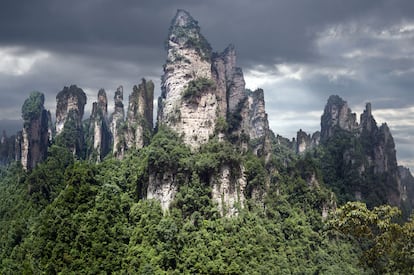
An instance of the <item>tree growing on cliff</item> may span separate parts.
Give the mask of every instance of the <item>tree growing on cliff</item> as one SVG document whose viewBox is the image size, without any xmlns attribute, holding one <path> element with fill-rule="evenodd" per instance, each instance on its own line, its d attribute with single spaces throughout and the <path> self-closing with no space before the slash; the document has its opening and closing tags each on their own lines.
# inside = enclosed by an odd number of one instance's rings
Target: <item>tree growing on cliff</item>
<svg viewBox="0 0 414 275">
<path fill-rule="evenodd" d="M 26 99 L 22 107 L 22 117 L 24 121 L 30 121 L 35 118 L 38 118 L 41 114 L 43 110 L 44 100 L 45 100 L 44 95 L 43 93 L 37 91 L 33 91 L 30 95 L 28 99 Z"/>
</svg>

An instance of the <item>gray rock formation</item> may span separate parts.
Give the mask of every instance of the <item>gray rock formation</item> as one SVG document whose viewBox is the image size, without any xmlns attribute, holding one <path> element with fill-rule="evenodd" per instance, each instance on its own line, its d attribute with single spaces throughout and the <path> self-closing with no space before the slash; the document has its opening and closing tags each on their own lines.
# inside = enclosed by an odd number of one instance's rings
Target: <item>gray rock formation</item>
<svg viewBox="0 0 414 275">
<path fill-rule="evenodd" d="M 358 125 L 356 121 L 356 114 L 351 112 L 351 110 L 348 106 L 347 102 L 343 100 L 343 99 L 336 95 L 329 96 L 324 112 L 321 118 L 321 140 L 325 141 L 334 134 L 337 129 L 340 129 L 351 132 L 358 129 Z"/>
<path fill-rule="evenodd" d="M 75 85 L 71 85 L 70 87 L 64 87 L 63 90 L 58 93 L 56 97 L 57 102 L 56 113 L 56 137 L 61 145 L 68 148 L 76 155 L 83 157 L 84 151 L 84 138 L 82 121 L 84 112 L 84 107 L 86 103 L 87 99 L 86 95 L 83 90 Z"/>
<path fill-rule="evenodd" d="M 414 178 L 411 173 L 411 172 L 408 168 L 401 166 L 399 166 L 399 171 L 401 182 L 401 193 L 402 205 L 403 213 L 407 218 L 411 213 L 411 212 L 414 208 Z"/>
<path fill-rule="evenodd" d="M 107 98 L 106 93 L 104 89 L 100 89 L 98 92 L 97 102 L 94 102 L 93 105 L 91 115 L 89 120 L 87 137 L 86 140 L 88 148 L 87 149 L 87 154 L 89 159 L 99 162 L 109 153 L 111 144 L 111 133 L 109 127 L 109 123 L 107 113 Z"/>
<path fill-rule="evenodd" d="M 213 176 L 211 180 L 212 190 L 212 199 L 217 205 L 219 212 L 222 216 L 231 217 L 237 215 L 240 209 L 244 207 L 245 197 L 245 190 L 247 183 L 245 177 L 242 177 L 234 175 L 230 166 L 224 165 L 220 168 L 220 172 L 217 176 Z M 239 173 L 243 174 L 245 168 L 241 167 Z"/>
<path fill-rule="evenodd" d="M 372 114 L 372 108 L 370 103 L 366 103 L 366 108 L 360 117 L 360 124 L 358 125 L 355 119 L 356 115 L 349 109 L 346 103 L 338 96 L 331 96 L 328 100 L 321 122 L 321 141 L 324 145 L 330 143 L 329 139 L 342 136 L 341 140 L 336 139 L 341 145 L 330 144 L 330 146 L 336 146 L 342 150 L 343 172 L 343 178 L 347 175 L 353 175 L 354 179 L 352 185 L 356 199 L 376 201 L 382 203 L 388 203 L 392 205 L 400 205 L 401 201 L 401 184 L 399 175 L 394 141 L 388 126 L 384 124 L 378 127 L 376 122 Z"/>
<path fill-rule="evenodd" d="M 44 94 L 37 92 L 33 92 L 28 99 L 24 102 L 22 109 L 22 115 L 24 122 L 21 139 L 19 146 L 21 150 L 20 157 L 22 165 L 25 170 L 32 170 L 36 165 L 47 157 L 47 151 L 51 137 L 50 136 L 51 129 L 50 128 L 51 117 L 50 112 L 44 109 Z"/>
<path fill-rule="evenodd" d="M 298 154 L 302 154 L 307 151 L 311 149 L 315 148 L 319 145 L 320 141 L 320 132 L 318 131 L 313 134 L 312 135 L 308 134 L 301 129 L 297 132 L 296 143 L 296 153 Z"/>
<path fill-rule="evenodd" d="M 242 70 L 236 66 L 236 55 L 234 47 L 230 45 L 221 53 L 212 53 L 211 47 L 201 33 L 197 22 L 185 11 L 179 9 L 172 22 L 167 43 L 167 58 L 162 79 L 162 92 L 158 105 L 158 126 L 167 126 L 180 135 L 185 143 L 195 150 L 215 136 L 222 140 L 227 139 L 247 150 L 249 146 L 255 154 L 269 159 L 270 153 L 270 131 L 265 107 L 263 90 L 250 91 L 245 89 L 245 83 Z M 214 179 L 210 182 L 213 190 L 212 199 L 217 202 L 224 215 L 232 215 L 236 213 L 236 205 L 243 207 L 244 198 L 243 187 L 247 183 L 242 172 L 238 177 L 229 178 L 227 168 L 222 166 L 220 175 L 212 175 Z M 158 190 L 175 190 L 167 181 L 166 185 Z M 149 190 L 155 189 L 150 185 L 156 184 L 150 181 Z M 231 187 L 237 186 L 233 191 Z M 168 201 L 161 198 L 160 201 Z"/>
<path fill-rule="evenodd" d="M 119 86 L 116 91 L 114 97 L 114 111 L 111 116 L 110 121 L 110 130 L 112 134 L 112 143 L 113 153 L 116 157 L 121 158 L 123 157 L 125 148 L 124 144 L 125 140 L 123 132 L 123 128 L 125 115 L 123 101 L 123 87 Z"/>
<path fill-rule="evenodd" d="M 176 194 L 178 190 L 178 184 L 176 180 L 176 176 L 172 172 L 168 171 L 164 171 L 163 173 L 158 173 L 151 171 L 149 177 L 149 184 L 147 190 L 147 199 L 155 199 L 159 201 L 161 205 L 161 207 L 164 212 L 168 211 L 170 205 Z"/>
<path fill-rule="evenodd" d="M 84 107 L 86 103 L 87 99 L 86 95 L 80 87 L 79 89 L 76 85 L 72 85 L 69 87 L 64 86 L 63 90 L 58 93 L 56 97 L 57 102 L 56 111 L 56 135 L 58 135 L 62 132 L 67 121 L 72 112 L 77 125 L 81 128 L 81 124 L 84 112 Z"/>
<path fill-rule="evenodd" d="M 182 134 L 185 143 L 195 148 L 199 147 L 200 144 L 207 142 L 210 136 L 214 134 L 215 123 L 217 116 L 218 105 L 217 98 L 215 94 L 215 85 L 212 79 L 211 68 L 211 48 L 207 41 L 201 34 L 198 24 L 186 11 L 179 10 L 172 22 L 167 43 L 167 61 L 164 67 L 164 74 L 162 78 L 162 92 L 158 106 L 158 121 L 159 125 L 166 125 L 181 135 Z"/>
<path fill-rule="evenodd" d="M 15 160 L 20 161 L 20 158 L 16 160 L 16 135 L 11 136 L 7 136 L 6 131 L 3 131 L 0 142 L 0 166 L 4 166 Z M 19 156 L 21 153 L 21 147 L 17 147 L 19 148 Z"/>
<path fill-rule="evenodd" d="M 152 81 L 147 82 L 144 78 L 141 84 L 133 87 L 133 91 L 129 98 L 129 102 L 127 114 L 125 139 L 126 145 L 126 149 L 131 148 L 139 149 L 148 144 L 152 133 L 153 125 L 153 109 L 154 89 L 154 85 Z"/>
</svg>

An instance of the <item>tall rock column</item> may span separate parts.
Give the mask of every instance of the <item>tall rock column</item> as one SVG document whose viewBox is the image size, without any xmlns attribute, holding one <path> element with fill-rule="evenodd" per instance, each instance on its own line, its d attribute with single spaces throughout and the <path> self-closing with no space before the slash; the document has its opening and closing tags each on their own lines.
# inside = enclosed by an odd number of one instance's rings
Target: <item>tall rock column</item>
<svg viewBox="0 0 414 275">
<path fill-rule="evenodd" d="M 154 85 L 152 81 L 147 82 L 144 78 L 141 84 L 133 87 L 133 91 L 129 98 L 129 102 L 127 114 L 126 129 L 125 140 L 126 138 L 126 147 L 139 149 L 148 144 L 152 133 L 153 125 L 153 109 L 154 89 Z"/>
<path fill-rule="evenodd" d="M 159 125 L 165 125 L 171 128 L 178 133 L 183 135 L 184 142 L 192 147 L 197 148 L 201 144 L 207 142 L 210 136 L 214 134 L 214 130 L 218 111 L 218 101 L 215 92 L 215 84 L 212 78 L 211 67 L 211 48 L 206 39 L 202 36 L 197 22 L 186 11 L 178 10 L 176 15 L 173 20 L 171 25 L 167 43 L 167 61 L 164 67 L 164 74 L 162 77 L 162 93 L 159 100 L 158 121 Z"/>
<path fill-rule="evenodd" d="M 351 112 L 351 110 L 348 106 L 347 102 L 340 97 L 336 95 L 329 96 L 329 98 L 324 110 L 324 112 L 321 118 L 321 141 L 324 142 L 330 137 L 334 135 L 334 134 L 337 129 L 341 129 L 347 131 L 353 131 L 358 129 L 358 125 L 356 121 L 356 114 Z"/>
<path fill-rule="evenodd" d="M 21 152 L 20 156 L 22 165 L 25 170 L 30 170 L 36 166 L 36 164 L 45 159 L 47 155 L 47 151 L 50 139 L 49 134 L 49 127 L 51 119 L 50 113 L 44 109 L 44 95 L 39 92 L 33 92 L 28 99 L 24 102 L 22 109 L 22 115 L 24 122 L 21 139 Z"/>
<path fill-rule="evenodd" d="M 68 148 L 76 155 L 80 157 L 84 157 L 84 138 L 82 122 L 84 111 L 84 107 L 86 103 L 87 99 L 86 95 L 83 90 L 75 85 L 71 85 L 70 87 L 64 87 L 62 91 L 56 96 L 57 103 L 56 112 L 56 135 L 57 143 Z"/>
<path fill-rule="evenodd" d="M 109 153 L 110 147 L 111 136 L 107 114 L 107 98 L 106 93 L 104 89 L 100 89 L 98 92 L 98 101 L 93 103 L 92 111 L 89 123 L 87 138 L 87 146 L 88 144 L 87 153 L 89 158 L 96 161 L 100 161 Z"/>
<path fill-rule="evenodd" d="M 117 158 L 122 158 L 124 154 L 124 141 L 125 143 L 122 127 L 124 123 L 125 111 L 124 113 L 123 94 L 123 86 L 119 86 L 116 91 L 114 97 L 114 105 L 115 103 L 114 111 L 111 116 L 110 121 L 110 130 L 112 134 L 112 143 L 113 153 Z"/>
</svg>

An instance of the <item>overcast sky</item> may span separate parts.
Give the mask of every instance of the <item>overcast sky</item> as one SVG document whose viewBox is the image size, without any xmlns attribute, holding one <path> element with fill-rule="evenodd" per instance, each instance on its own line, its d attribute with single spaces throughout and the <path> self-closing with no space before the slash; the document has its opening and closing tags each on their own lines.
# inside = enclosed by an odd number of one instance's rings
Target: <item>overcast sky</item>
<svg viewBox="0 0 414 275">
<path fill-rule="evenodd" d="M 353 111 L 359 115 L 368 101 L 372 103 L 373 113 L 378 123 L 388 122 L 396 143 L 399 163 L 414 168 L 414 0 L 199 0 L 150 0 L 146 1 L 120 0 L 73 0 L 69 1 L 57 0 L 0 0 L 0 130 L 6 128 L 12 132 L 17 130 L 15 120 L 20 120 L 21 106 L 32 90 L 37 90 L 45 93 L 47 108 L 55 114 L 56 94 L 65 86 L 76 84 L 88 94 L 87 109 L 90 109 L 99 89 L 104 87 L 110 100 L 109 108 L 112 113 L 114 92 L 119 85 L 124 85 L 124 98 L 126 102 L 133 85 L 138 83 L 143 76 L 156 82 L 156 96 L 160 93 L 160 78 L 166 55 L 164 48 L 170 22 L 177 9 L 187 9 L 198 22 L 202 32 L 216 51 L 221 51 L 230 43 L 235 44 L 238 57 L 238 64 L 244 71 L 247 87 L 253 89 L 260 87 L 264 89 L 267 110 L 271 127 L 274 132 L 290 138 L 295 136 L 300 128 L 310 133 L 320 129 L 320 117 L 329 95 L 337 94 L 346 100 Z"/>
</svg>

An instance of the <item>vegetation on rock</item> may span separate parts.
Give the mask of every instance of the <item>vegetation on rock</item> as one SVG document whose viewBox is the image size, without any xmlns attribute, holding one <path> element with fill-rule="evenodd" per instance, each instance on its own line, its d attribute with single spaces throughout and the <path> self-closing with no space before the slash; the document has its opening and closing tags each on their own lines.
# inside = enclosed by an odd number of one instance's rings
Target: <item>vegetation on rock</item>
<svg viewBox="0 0 414 275">
<path fill-rule="evenodd" d="M 23 120 L 27 122 L 40 117 L 42 113 L 45 97 L 44 99 L 44 94 L 36 91 L 35 91 L 30 94 L 30 95 L 28 99 L 26 99 L 22 107 L 22 116 Z"/>
</svg>

